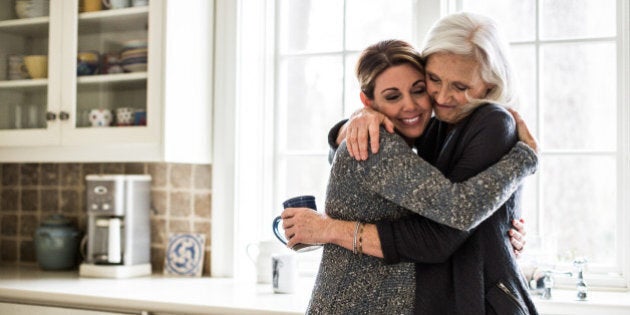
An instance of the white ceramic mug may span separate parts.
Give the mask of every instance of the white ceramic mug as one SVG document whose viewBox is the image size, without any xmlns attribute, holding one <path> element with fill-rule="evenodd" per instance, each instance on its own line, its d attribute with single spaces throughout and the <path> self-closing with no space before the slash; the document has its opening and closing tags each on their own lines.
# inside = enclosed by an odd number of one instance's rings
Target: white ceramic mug
<svg viewBox="0 0 630 315">
<path fill-rule="evenodd" d="M 113 116 L 111 111 L 110 110 L 102 109 L 92 109 L 89 114 L 89 120 L 92 126 L 95 127 L 109 127 L 113 119 Z"/>
<path fill-rule="evenodd" d="M 134 115 L 135 109 L 128 107 L 124 107 L 116 109 L 116 125 L 121 126 L 128 126 L 133 124 L 134 120 Z"/>
<path fill-rule="evenodd" d="M 271 240 L 263 241 L 256 243 L 247 244 L 246 251 L 248 256 L 255 265 L 257 274 L 257 283 L 268 284 L 272 282 L 272 274 L 268 271 L 272 270 L 272 263 L 271 258 L 273 254 L 289 252 L 287 248 L 278 242 Z"/>
<path fill-rule="evenodd" d="M 295 290 L 297 285 L 298 275 L 297 256 L 293 253 L 288 253 L 284 254 L 273 254 L 271 258 L 272 266 L 272 284 L 274 293 L 293 293 Z"/>
<path fill-rule="evenodd" d="M 130 0 L 102 0 L 102 5 L 108 9 L 118 9 L 125 8 L 130 6 Z"/>
<path fill-rule="evenodd" d="M 141 6 L 147 6 L 149 1 L 147 0 L 132 0 L 132 6 L 136 7 Z"/>
</svg>

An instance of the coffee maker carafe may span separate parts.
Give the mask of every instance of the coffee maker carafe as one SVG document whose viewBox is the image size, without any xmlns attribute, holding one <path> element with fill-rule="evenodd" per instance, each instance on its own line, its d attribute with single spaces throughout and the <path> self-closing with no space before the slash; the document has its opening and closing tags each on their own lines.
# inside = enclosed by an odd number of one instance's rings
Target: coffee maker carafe
<svg viewBox="0 0 630 315">
<path fill-rule="evenodd" d="M 151 274 L 150 255 L 150 187 L 151 177 L 147 175 L 86 175 L 87 195 L 86 199 L 88 220 L 87 239 L 87 249 L 85 255 L 85 261 L 80 267 L 80 275 L 85 276 L 119 278 Z"/>
</svg>

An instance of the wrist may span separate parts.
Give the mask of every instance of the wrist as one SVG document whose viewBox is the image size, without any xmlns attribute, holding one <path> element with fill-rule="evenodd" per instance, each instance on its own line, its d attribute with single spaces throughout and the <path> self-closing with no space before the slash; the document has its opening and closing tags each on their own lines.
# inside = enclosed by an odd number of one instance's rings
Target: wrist
<svg viewBox="0 0 630 315">
<path fill-rule="evenodd" d="M 357 222 L 339 220 L 328 218 L 328 221 L 326 225 L 326 232 L 322 234 L 326 235 L 326 242 L 351 249 L 353 239 L 354 235 L 355 223 Z"/>
</svg>

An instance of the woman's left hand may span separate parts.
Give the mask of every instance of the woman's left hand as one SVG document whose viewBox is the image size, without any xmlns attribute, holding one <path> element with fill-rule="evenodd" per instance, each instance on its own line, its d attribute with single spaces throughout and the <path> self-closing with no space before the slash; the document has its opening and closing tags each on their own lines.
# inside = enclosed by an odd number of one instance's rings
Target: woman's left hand
<svg viewBox="0 0 630 315">
<path fill-rule="evenodd" d="M 520 140 L 524 142 L 538 154 L 538 146 L 537 142 L 535 138 L 531 133 L 525 122 L 518 112 L 514 109 L 508 107 L 508 110 L 512 115 L 515 120 L 518 134 Z"/>
<path fill-rule="evenodd" d="M 285 231 L 285 236 L 288 241 L 287 246 L 290 248 L 300 243 L 305 244 L 319 244 L 328 243 L 326 237 L 326 233 L 330 219 L 323 213 L 318 212 L 308 208 L 286 208 L 281 214 L 283 221 L 283 228 Z"/>
<path fill-rule="evenodd" d="M 513 220 L 513 225 L 515 229 L 510 229 L 509 234 L 511 243 L 516 257 L 518 258 L 523 252 L 526 241 L 525 237 L 527 233 L 525 229 L 524 219 Z"/>
</svg>

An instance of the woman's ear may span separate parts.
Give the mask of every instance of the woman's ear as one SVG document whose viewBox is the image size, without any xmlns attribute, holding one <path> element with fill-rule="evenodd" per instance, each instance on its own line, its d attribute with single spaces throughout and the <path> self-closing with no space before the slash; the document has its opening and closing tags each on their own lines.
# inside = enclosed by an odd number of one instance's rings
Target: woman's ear
<svg viewBox="0 0 630 315">
<path fill-rule="evenodd" d="M 360 92 L 360 97 L 361 101 L 364 105 L 366 107 L 372 108 L 373 106 L 373 100 L 368 97 L 364 92 Z"/>
</svg>

